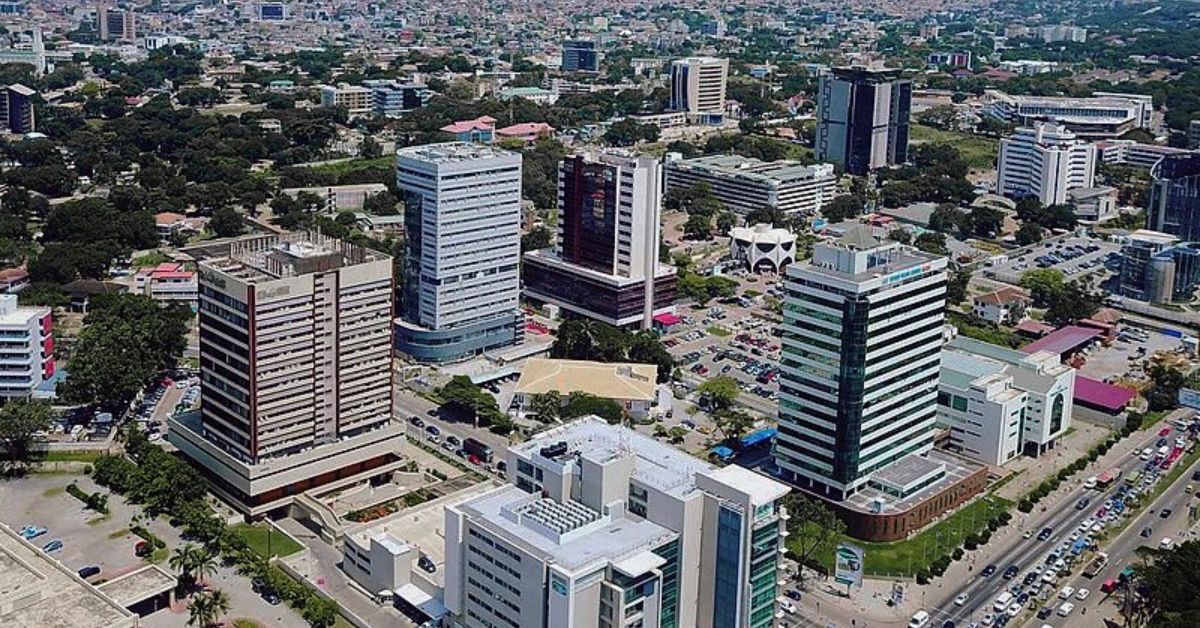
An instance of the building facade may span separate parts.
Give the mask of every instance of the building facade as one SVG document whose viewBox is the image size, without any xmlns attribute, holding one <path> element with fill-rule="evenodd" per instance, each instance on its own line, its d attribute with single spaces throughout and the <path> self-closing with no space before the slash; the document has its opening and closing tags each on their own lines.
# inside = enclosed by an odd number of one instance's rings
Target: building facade
<svg viewBox="0 0 1200 628">
<path fill-rule="evenodd" d="M 1147 210 L 1147 229 L 1175 236 L 1182 240 L 1192 242 L 1200 241 L 1200 153 L 1165 157 L 1153 167 L 1149 202 Z"/>
<path fill-rule="evenodd" d="M 598 72 L 600 64 L 600 53 L 596 42 L 591 40 L 567 40 L 562 43 L 561 64 L 561 70 L 565 72 Z"/>
<path fill-rule="evenodd" d="M 10 133 L 19 134 L 35 133 L 36 125 L 33 100 L 37 92 L 21 84 L 12 84 L 4 88 L 0 98 L 0 121 Z"/>
<path fill-rule="evenodd" d="M 43 306 L 19 306 L 17 294 L 0 294 L 0 398 L 29 398 L 41 384 L 53 378 L 56 372 L 56 364 L 54 354 L 53 321 L 50 308 Z"/>
<path fill-rule="evenodd" d="M 750 272 L 766 272 L 781 273 L 796 260 L 796 236 L 786 228 L 774 228 L 766 223 L 757 225 L 733 228 L 729 233 L 732 259 L 743 263 Z"/>
<path fill-rule="evenodd" d="M 834 243 L 815 244 L 811 265 L 790 265 L 784 285 L 784 312 L 779 401 L 779 431 L 774 458 L 788 480 L 833 501 L 845 500 L 867 485 L 875 475 L 906 458 L 918 457 L 932 449 L 946 282 L 946 259 L 894 243 L 880 243 L 863 228 L 856 228 Z"/>
<path fill-rule="evenodd" d="M 784 160 L 771 162 L 731 155 L 713 155 L 689 159 L 669 159 L 666 163 L 666 178 L 668 191 L 683 192 L 698 183 L 707 183 L 713 195 L 727 208 L 739 214 L 746 214 L 767 206 L 773 206 L 788 214 L 815 214 L 832 200 L 837 190 L 838 179 L 832 164 L 803 165 L 798 162 Z"/>
<path fill-rule="evenodd" d="M 1016 125 L 1027 126 L 1037 121 L 1052 121 L 1064 126 L 1081 138 L 1090 139 L 1115 138 L 1135 128 L 1145 128 L 1152 125 L 1153 101 L 1150 95 L 1120 94 L 1097 92 L 1087 98 L 1010 95 L 998 90 L 986 90 L 984 94 L 984 114 Z"/>
<path fill-rule="evenodd" d="M 443 362 L 456 361 L 523 340 L 523 319 L 519 307 L 520 281 L 521 155 L 483 145 L 452 142 L 406 148 L 397 152 L 397 183 L 405 202 L 406 251 L 404 309 L 395 329 L 397 349 L 418 361 Z"/>
<path fill-rule="evenodd" d="M 136 22 L 136 15 L 133 10 L 125 10 L 102 6 L 97 9 L 97 23 L 99 39 L 103 42 L 121 41 L 128 42 L 135 41 L 137 37 Z"/>
<path fill-rule="evenodd" d="M 530 299 L 555 305 L 575 315 L 596 319 L 621 327 L 634 326 L 648 329 L 654 315 L 675 311 L 675 268 L 658 261 L 663 181 L 661 164 L 652 157 L 630 157 L 614 153 L 588 152 L 568 157 L 559 165 L 559 219 L 555 248 L 525 253 L 522 276 L 525 294 Z"/>
<path fill-rule="evenodd" d="M 364 87 L 370 90 L 372 111 L 377 115 L 394 118 L 414 110 L 424 107 L 432 96 L 432 92 L 424 85 L 415 83 L 402 83 L 391 80 L 370 80 L 362 82 Z"/>
<path fill-rule="evenodd" d="M 816 136 L 816 156 L 818 161 L 841 165 L 848 174 L 863 175 L 873 170 L 907 161 L 912 89 L 912 81 L 900 78 L 899 71 L 854 67 L 833 69 L 831 74 L 821 76 L 817 95 L 818 121 Z"/>
<path fill-rule="evenodd" d="M 392 260 L 388 256 L 308 231 L 281 235 L 253 236 L 195 249 L 199 258 L 200 367 L 203 396 L 199 415 L 180 415 L 171 419 L 170 440 L 202 469 L 217 491 L 251 516 L 287 505 L 298 492 L 373 471 L 389 473 L 400 461 L 395 453 L 402 429 L 391 424 L 391 376 Z"/>
<path fill-rule="evenodd" d="M 1070 428 L 1072 422 L 1075 369 L 1062 363 L 1058 355 L 1048 352 L 1027 354 L 960 336 L 949 342 L 943 350 L 938 389 L 938 422 L 951 430 L 951 449 L 988 464 L 1003 465 L 1021 454 L 1036 457 L 1054 448 L 1059 440 Z"/>
<path fill-rule="evenodd" d="M 1173 235 L 1147 230 L 1138 230 L 1128 236 L 1123 246 L 1119 282 L 1119 290 L 1123 296 L 1159 304 L 1191 301 L 1200 282 L 1200 242 L 1182 242 Z"/>
<path fill-rule="evenodd" d="M 691 57 L 673 61 L 671 67 L 671 92 L 669 108 L 673 111 L 686 113 L 689 118 L 705 124 L 720 124 L 724 119 L 728 65 L 728 60 L 709 57 Z"/>
<path fill-rule="evenodd" d="M 657 367 L 652 364 L 630 363 L 607 363 L 579 360 L 552 359 L 535 357 L 525 361 L 513 393 L 513 404 L 523 412 L 530 412 L 534 407 L 534 400 L 537 396 L 552 393 L 558 394 L 565 406 L 572 394 L 580 393 L 614 401 L 633 418 L 640 419 L 649 416 L 653 406 L 657 401 Z"/>
<path fill-rule="evenodd" d="M 780 503 L 788 487 L 739 466 L 719 469 L 624 427 L 591 417 L 545 431 L 508 451 L 508 485 L 446 509 L 445 605 L 451 612 L 451 625 L 469 628 L 544 626 L 563 628 L 606 626 L 640 626 L 644 628 L 764 628 L 774 625 L 786 512 Z"/>
<path fill-rule="evenodd" d="M 998 191 L 1009 198 L 1035 197 L 1045 206 L 1067 203 L 1069 190 L 1093 187 L 1096 158 L 1096 146 L 1077 139 L 1074 133 L 1059 124 L 1037 122 L 1032 126 L 1018 129 L 1011 135 L 1001 140 L 998 161 Z"/>
<path fill-rule="evenodd" d="M 336 85 L 320 85 L 321 107 L 344 107 L 350 116 L 359 116 L 368 115 L 374 110 L 374 97 L 371 89 L 363 86 L 350 85 L 345 83 L 340 83 Z"/>
<path fill-rule="evenodd" d="M 196 309 L 198 305 L 198 296 L 199 288 L 198 273 L 186 269 L 182 263 L 174 262 L 166 262 L 151 268 L 143 268 L 134 276 L 134 292 L 148 296 L 157 302 L 165 304 L 178 303 Z"/>
</svg>

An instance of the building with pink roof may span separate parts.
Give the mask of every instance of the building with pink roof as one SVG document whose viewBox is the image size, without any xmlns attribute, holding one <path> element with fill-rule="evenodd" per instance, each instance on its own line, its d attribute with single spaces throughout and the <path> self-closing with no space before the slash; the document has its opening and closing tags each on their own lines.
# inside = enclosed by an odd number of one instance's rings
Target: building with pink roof
<svg viewBox="0 0 1200 628">
<path fill-rule="evenodd" d="M 148 296 L 159 303 L 180 303 L 196 309 L 198 297 L 198 277 L 195 271 L 187 270 L 183 264 L 178 262 L 166 262 L 153 267 L 142 268 L 134 277 L 134 292 Z"/>
<path fill-rule="evenodd" d="M 457 141 L 469 143 L 482 143 L 489 144 L 493 142 L 496 132 L 495 127 L 496 119 L 485 115 L 474 119 L 458 121 L 442 127 L 441 131 L 454 135 Z"/>
<path fill-rule="evenodd" d="M 538 122 L 531 122 L 512 125 L 495 131 L 495 135 L 500 139 L 517 139 L 522 141 L 527 144 L 533 143 L 540 139 L 545 138 L 552 137 L 555 131 L 553 127 L 546 123 Z"/>
</svg>

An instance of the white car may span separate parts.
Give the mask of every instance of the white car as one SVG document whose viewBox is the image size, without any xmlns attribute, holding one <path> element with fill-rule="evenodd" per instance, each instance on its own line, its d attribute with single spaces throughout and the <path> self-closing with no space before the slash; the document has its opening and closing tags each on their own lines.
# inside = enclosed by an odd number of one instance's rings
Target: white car
<svg viewBox="0 0 1200 628">
<path fill-rule="evenodd" d="M 798 610 L 794 603 L 787 599 L 782 599 L 779 603 L 780 609 L 789 614 L 796 614 Z"/>
<path fill-rule="evenodd" d="M 986 613 L 983 617 L 981 621 L 982 626 L 991 626 L 995 621 L 995 615 L 992 613 Z"/>
<path fill-rule="evenodd" d="M 1065 617 L 1071 613 L 1075 606 L 1072 602 L 1065 602 L 1060 604 L 1057 610 L 1057 614 L 1060 616 Z"/>
<path fill-rule="evenodd" d="M 1076 600 L 1083 601 L 1087 599 L 1090 593 L 1089 589 L 1085 588 L 1080 588 L 1076 593 Z"/>
<path fill-rule="evenodd" d="M 1071 586 L 1064 586 L 1060 591 L 1058 595 L 1059 598 L 1064 600 L 1068 599 L 1075 593 L 1075 589 Z"/>
<path fill-rule="evenodd" d="M 1018 602 L 1012 602 L 1006 610 L 1006 614 L 1010 617 L 1015 617 L 1020 614 L 1023 608 L 1022 604 Z"/>
<path fill-rule="evenodd" d="M 1164 537 L 1159 544 L 1159 548 L 1163 550 L 1169 550 L 1173 547 L 1174 543 L 1173 539 L 1169 537 Z"/>
<path fill-rule="evenodd" d="M 966 602 L 968 598 L 967 594 L 963 593 L 958 595 L 954 600 L 954 604 L 957 606 L 963 606 Z"/>
<path fill-rule="evenodd" d="M 1085 532 L 1094 526 L 1096 522 L 1094 518 L 1089 517 L 1080 524 L 1079 529 L 1081 532 Z"/>
</svg>

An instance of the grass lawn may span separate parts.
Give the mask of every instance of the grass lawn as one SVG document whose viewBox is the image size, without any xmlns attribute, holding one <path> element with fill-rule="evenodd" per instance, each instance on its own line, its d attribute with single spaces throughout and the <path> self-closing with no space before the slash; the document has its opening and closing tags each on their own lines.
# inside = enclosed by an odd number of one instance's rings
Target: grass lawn
<svg viewBox="0 0 1200 628">
<path fill-rule="evenodd" d="M 844 540 L 865 550 L 864 572 L 868 574 L 889 575 L 912 575 L 940 556 L 950 553 L 956 547 L 960 546 L 967 535 L 985 529 L 988 517 L 1011 509 L 1013 502 L 992 495 L 989 499 L 979 499 L 958 511 L 909 540 L 886 543 L 869 543 L 846 537 L 837 540 Z M 835 541 L 828 550 L 817 554 L 814 559 L 832 572 Z"/>
<path fill-rule="evenodd" d="M 290 555 L 299 551 L 304 548 L 287 536 L 275 531 L 266 525 L 238 524 L 231 529 L 244 539 L 255 552 L 264 557 L 268 557 L 268 535 L 269 531 L 270 551 L 272 555 L 282 557 Z"/>
<path fill-rule="evenodd" d="M 42 460 L 46 462 L 86 462 L 91 463 L 105 455 L 105 452 L 95 451 L 46 451 Z"/>
<path fill-rule="evenodd" d="M 998 152 L 999 140 L 964 133 L 942 130 L 914 123 L 910 125 L 910 141 L 915 142 L 928 142 L 947 143 L 956 147 L 974 170 L 990 170 L 994 166 Z"/>
<path fill-rule="evenodd" d="M 310 168 L 314 171 L 333 174 L 340 176 L 346 173 L 351 172 L 375 168 L 381 168 L 390 169 L 394 167 L 394 158 L 385 156 L 373 159 L 363 158 L 353 159 L 332 163 L 316 165 Z"/>
<path fill-rule="evenodd" d="M 144 267 L 152 267 L 162 263 L 169 262 L 172 258 L 165 253 L 157 250 L 132 259 L 132 265 L 139 268 Z"/>
<path fill-rule="evenodd" d="M 729 336 L 732 332 L 724 328 L 715 325 L 713 326 L 709 326 L 706 330 L 707 333 L 714 336 L 723 337 Z"/>
</svg>

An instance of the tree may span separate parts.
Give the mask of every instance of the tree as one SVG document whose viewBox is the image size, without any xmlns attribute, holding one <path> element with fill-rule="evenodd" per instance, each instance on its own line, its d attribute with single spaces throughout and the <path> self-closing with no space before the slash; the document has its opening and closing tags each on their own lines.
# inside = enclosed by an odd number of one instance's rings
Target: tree
<svg viewBox="0 0 1200 628">
<path fill-rule="evenodd" d="M 128 294 L 108 294 L 95 297 L 67 366 L 72 375 L 62 386 L 60 391 L 64 398 L 73 403 L 97 404 L 108 411 L 122 410 L 150 380 L 163 370 L 174 368 L 186 345 L 186 336 L 192 312 L 183 306 L 162 307 L 147 296 Z"/>
<path fill-rule="evenodd" d="M 199 546 L 191 543 L 186 543 L 175 548 L 169 558 L 168 563 L 170 567 L 180 573 L 180 581 L 189 585 L 195 582 L 198 578 L 195 570 L 198 563 L 200 555 L 203 551 Z"/>
<path fill-rule="evenodd" d="M 1039 307 L 1048 307 L 1054 298 L 1062 291 L 1065 284 L 1065 277 L 1061 271 L 1054 269 L 1032 269 L 1021 275 L 1020 286 L 1029 291 L 1034 304 Z"/>
<path fill-rule="evenodd" d="M 476 422 L 489 423 L 503 418 L 495 398 L 473 383 L 468 376 L 456 375 L 446 384 L 439 389 L 438 393 L 443 401 L 442 408 L 451 412 L 463 414 L 469 419 Z"/>
<path fill-rule="evenodd" d="M 208 223 L 208 227 L 216 236 L 221 238 L 238 236 L 244 233 L 245 227 L 241 214 L 231 207 L 227 206 L 222 206 L 215 210 Z"/>
<path fill-rule="evenodd" d="M 521 236 L 521 251 L 524 252 L 548 248 L 554 244 L 553 238 L 553 234 L 547 226 L 539 225 Z"/>
<path fill-rule="evenodd" d="M 626 417 L 625 409 L 616 401 L 581 392 L 573 392 L 568 397 L 567 403 L 562 407 L 561 418 L 565 420 L 591 415 L 599 416 L 610 424 L 618 424 L 623 422 Z"/>
<path fill-rule="evenodd" d="M 199 626 L 203 628 L 214 625 L 220 617 L 229 611 L 230 603 L 227 594 L 217 589 L 213 589 L 202 592 L 194 597 L 189 607 L 189 618 L 186 623 L 190 626 Z"/>
<path fill-rule="evenodd" d="M 684 234 L 685 238 L 693 240 L 706 240 L 710 238 L 712 234 L 712 215 L 707 213 L 691 213 L 683 227 Z"/>
<path fill-rule="evenodd" d="M 360 156 L 367 159 L 376 159 L 382 156 L 383 153 L 381 145 L 371 136 L 364 137 L 364 139 L 360 147 Z"/>
<path fill-rule="evenodd" d="M 912 236 L 910 232 L 902 228 L 893 228 L 888 235 L 888 239 L 901 244 L 911 244 L 912 240 Z"/>
<path fill-rule="evenodd" d="M 1022 246 L 1026 246 L 1040 242 L 1043 238 L 1043 231 L 1041 227 L 1035 223 L 1031 222 L 1025 222 L 1020 226 L 1015 235 L 1017 243 Z"/>
<path fill-rule="evenodd" d="M 1100 298 L 1086 290 L 1075 282 L 1071 282 L 1051 297 L 1045 316 L 1045 320 L 1059 326 L 1071 324 L 1094 315 L 1100 306 Z"/>
<path fill-rule="evenodd" d="M 835 513 L 819 501 L 797 492 L 793 492 L 783 497 L 783 504 L 787 511 L 789 518 L 786 524 L 790 549 L 802 565 L 810 564 L 814 556 L 829 550 L 845 531 L 845 523 L 837 518 Z M 803 570 L 801 570 L 801 583 L 803 586 Z"/>
<path fill-rule="evenodd" d="M 754 419 L 747 413 L 731 409 L 724 409 L 714 413 L 714 419 L 717 429 L 720 430 L 726 441 L 734 442 L 738 440 L 750 430 L 754 424 Z"/>
<path fill-rule="evenodd" d="M 740 392 L 738 386 L 737 380 L 727 375 L 722 375 L 707 380 L 696 389 L 702 398 L 707 398 L 709 407 L 715 412 L 723 411 L 731 407 L 736 400 Z"/>
<path fill-rule="evenodd" d="M 967 231 L 968 217 L 957 206 L 949 203 L 944 203 L 934 208 L 933 213 L 929 217 L 929 228 L 942 233 L 953 233 L 959 231 Z"/>
<path fill-rule="evenodd" d="M 930 253 L 940 255 L 950 255 L 946 243 L 946 238 L 944 234 L 936 232 L 927 232 L 921 234 L 915 239 L 914 244 L 920 250 Z"/>
<path fill-rule="evenodd" d="M 12 399 L 0 407 L 0 444 L 5 454 L 3 471 L 9 474 L 20 471 L 28 463 L 32 445 L 38 440 L 36 434 L 49 430 L 53 419 L 53 412 L 48 402 L 42 400 Z"/>
<path fill-rule="evenodd" d="M 786 224 L 788 220 L 787 214 L 774 205 L 765 205 L 748 213 L 745 218 L 745 225 L 765 224 L 781 226 Z"/>
<path fill-rule="evenodd" d="M 968 217 L 968 222 L 970 235 L 989 238 L 998 235 L 1003 229 L 1004 214 L 999 209 L 983 206 L 972 209 Z"/>
<path fill-rule="evenodd" d="M 529 409 L 537 418 L 541 423 L 553 423 L 559 420 L 563 404 L 561 394 L 557 391 L 551 391 L 544 393 L 540 393 L 532 395 L 529 405 Z"/>
<path fill-rule="evenodd" d="M 398 201 L 395 195 L 389 190 L 385 190 L 378 193 L 369 195 L 364 199 L 363 206 L 363 211 L 369 214 L 381 216 L 386 215 L 395 215 L 398 213 L 397 208 Z"/>
<path fill-rule="evenodd" d="M 671 379 L 675 366 L 674 359 L 655 333 L 650 331 L 642 331 L 633 335 L 629 342 L 627 358 L 630 362 L 645 364 L 654 364 L 657 368 L 657 383 L 665 383 Z"/>
<path fill-rule="evenodd" d="M 1147 367 L 1146 373 L 1152 383 L 1146 395 L 1150 410 L 1155 411 L 1170 409 L 1178 405 L 1178 391 L 1186 385 L 1186 375 L 1180 370 L 1170 365 L 1156 362 Z"/>
<path fill-rule="evenodd" d="M 1146 599 L 1147 610 L 1153 614 L 1149 625 L 1159 628 L 1187 628 L 1200 625 L 1200 580 L 1194 577 L 1200 567 L 1200 541 L 1187 541 L 1170 550 L 1151 550 L 1143 554 L 1143 559 L 1136 567 L 1135 572 L 1141 586 L 1129 583 L 1125 586 L 1135 587 Z"/>
<path fill-rule="evenodd" d="M 729 211 L 724 211 L 717 215 L 716 222 L 716 227 L 718 235 L 727 235 L 737 224 L 737 215 Z"/>
<path fill-rule="evenodd" d="M 949 280 L 947 284 L 946 299 L 948 305 L 957 305 L 961 303 L 966 299 L 968 292 L 968 288 L 971 277 L 971 270 L 965 267 L 956 269 L 951 272 Z"/>
<path fill-rule="evenodd" d="M 336 602 L 324 598 L 317 595 L 310 595 L 305 602 L 301 612 L 304 619 L 314 628 L 329 628 L 335 624 L 338 614 L 338 608 Z"/>
<path fill-rule="evenodd" d="M 843 221 L 847 219 L 856 217 L 862 213 L 867 203 L 867 198 L 853 194 L 849 194 L 836 197 L 821 209 L 822 216 L 830 223 L 835 223 Z"/>
</svg>

